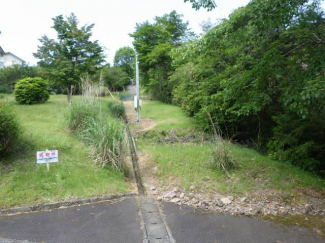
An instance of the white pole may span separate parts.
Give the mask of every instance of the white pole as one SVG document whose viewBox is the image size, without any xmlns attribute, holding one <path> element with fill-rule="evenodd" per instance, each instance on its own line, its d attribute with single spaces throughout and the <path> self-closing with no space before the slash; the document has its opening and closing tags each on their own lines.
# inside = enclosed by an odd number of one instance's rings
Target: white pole
<svg viewBox="0 0 325 243">
<path fill-rule="evenodd" d="M 136 105 L 137 109 L 136 107 L 137 113 L 137 122 L 140 122 L 140 96 L 139 79 L 139 67 L 138 56 L 137 52 L 135 52 L 136 62 L 136 91 L 137 101 Z"/>
</svg>

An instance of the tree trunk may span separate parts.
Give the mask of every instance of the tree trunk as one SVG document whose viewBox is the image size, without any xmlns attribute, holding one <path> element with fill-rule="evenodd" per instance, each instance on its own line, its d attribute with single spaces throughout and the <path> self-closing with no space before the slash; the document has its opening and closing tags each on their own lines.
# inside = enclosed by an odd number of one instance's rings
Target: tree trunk
<svg viewBox="0 0 325 243">
<path fill-rule="evenodd" d="M 67 93 L 68 107 L 71 107 L 72 103 L 72 100 L 73 86 L 71 85 L 67 87 Z"/>
</svg>

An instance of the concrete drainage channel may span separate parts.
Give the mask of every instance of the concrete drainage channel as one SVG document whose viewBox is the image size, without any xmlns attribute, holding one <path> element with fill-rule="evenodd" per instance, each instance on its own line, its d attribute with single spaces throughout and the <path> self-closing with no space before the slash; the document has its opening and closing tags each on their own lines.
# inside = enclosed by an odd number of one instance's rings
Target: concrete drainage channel
<svg viewBox="0 0 325 243">
<path fill-rule="evenodd" d="M 137 155 L 135 143 L 129 128 L 127 118 L 125 118 L 127 127 L 127 133 L 129 141 L 133 167 L 135 175 L 139 196 L 137 201 L 138 203 L 139 211 L 143 233 L 143 243 L 173 243 L 175 242 L 167 225 L 157 202 L 153 199 L 146 196 L 144 188 L 142 182 L 139 168 Z"/>
</svg>

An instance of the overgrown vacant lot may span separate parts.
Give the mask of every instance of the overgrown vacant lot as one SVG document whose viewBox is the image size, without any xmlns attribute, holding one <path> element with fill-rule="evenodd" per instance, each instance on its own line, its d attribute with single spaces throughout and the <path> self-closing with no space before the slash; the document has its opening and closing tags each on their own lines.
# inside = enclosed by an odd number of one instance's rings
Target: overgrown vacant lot
<svg viewBox="0 0 325 243">
<path fill-rule="evenodd" d="M 301 191 L 324 194 L 325 184 L 325 180 L 297 168 L 287 163 L 279 162 L 274 160 L 251 149 L 235 144 L 229 144 L 230 158 L 236 163 L 236 168 L 228 171 L 229 175 L 215 169 L 211 164 L 211 148 L 215 145 L 210 142 L 206 141 L 210 136 L 196 130 L 194 120 L 185 116 L 182 111 L 178 107 L 161 103 L 156 101 L 147 101 L 143 104 L 141 116 L 145 119 L 150 117 L 157 125 L 150 131 L 146 131 L 138 136 L 138 148 L 140 152 L 149 156 L 151 162 L 145 161 L 152 167 L 157 168 L 157 175 L 161 186 L 168 185 L 172 188 L 177 186 L 184 187 L 187 191 L 191 185 L 195 185 L 197 191 L 205 193 L 213 193 L 217 192 L 227 195 L 235 195 L 239 196 L 250 192 L 255 194 L 259 191 L 269 192 L 274 190 L 288 193 L 293 196 L 289 198 L 293 200 L 295 195 Z M 206 137 L 204 142 L 202 142 L 202 137 Z"/>
<path fill-rule="evenodd" d="M 117 172 L 109 167 L 103 169 L 99 166 L 94 164 L 89 156 L 89 147 L 83 143 L 75 136 L 67 131 L 64 121 L 63 115 L 67 105 L 66 96 L 57 95 L 51 97 L 47 103 L 29 106 L 17 104 L 10 95 L 5 99 L 0 100 L 0 102 L 7 100 L 14 105 L 14 111 L 18 116 L 24 131 L 23 136 L 25 140 L 21 152 L 7 158 L 1 158 L 0 173 L 0 207 L 8 207 L 18 205 L 24 205 L 95 196 L 106 194 L 122 193 L 129 190 L 128 184 L 126 183 L 122 172 Z M 47 171 L 45 164 L 40 165 L 36 164 L 36 151 L 41 151 L 47 149 L 59 149 L 59 163 L 50 163 L 50 171 Z M 107 106 L 103 100 L 103 112 L 106 112 Z M 75 102 L 80 97 L 74 97 Z"/>
</svg>

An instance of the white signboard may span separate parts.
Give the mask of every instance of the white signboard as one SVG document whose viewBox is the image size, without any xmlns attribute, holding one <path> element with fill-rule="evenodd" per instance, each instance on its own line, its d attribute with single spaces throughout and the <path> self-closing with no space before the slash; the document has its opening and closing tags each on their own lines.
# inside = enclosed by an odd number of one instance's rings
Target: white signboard
<svg viewBox="0 0 325 243">
<path fill-rule="evenodd" d="M 137 96 L 134 96 L 134 108 L 138 109 L 137 108 Z M 140 107 L 142 105 L 142 101 L 140 98 L 139 103 Z"/>
<path fill-rule="evenodd" d="M 134 96 L 134 108 L 138 109 L 136 108 L 138 107 L 137 100 L 137 96 Z"/>
<path fill-rule="evenodd" d="M 45 151 L 37 151 L 37 164 L 49 163 L 54 162 L 58 162 L 58 150 L 47 150 Z"/>
</svg>

